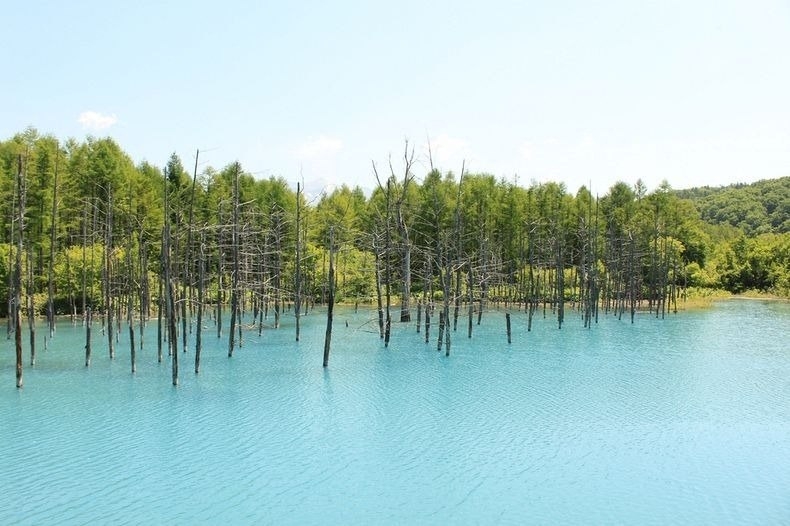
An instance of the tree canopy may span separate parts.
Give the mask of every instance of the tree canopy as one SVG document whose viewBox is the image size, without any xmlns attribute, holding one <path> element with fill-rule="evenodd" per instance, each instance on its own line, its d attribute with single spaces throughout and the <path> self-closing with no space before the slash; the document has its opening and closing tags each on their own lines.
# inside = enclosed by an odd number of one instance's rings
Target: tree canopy
<svg viewBox="0 0 790 526">
<path fill-rule="evenodd" d="M 376 283 L 393 284 L 393 293 L 421 298 L 425 293 L 439 294 L 442 268 L 462 284 L 452 289 L 527 296 L 562 284 L 555 296 L 580 299 L 583 293 L 628 294 L 649 302 L 670 286 L 719 287 L 735 292 L 756 289 L 790 296 L 790 177 L 743 185 L 674 191 L 665 184 L 649 193 L 642 183 L 617 182 L 604 196 L 593 196 L 584 186 L 572 193 L 561 184 L 549 183 L 521 186 L 486 173 L 416 172 L 407 147 L 403 167 L 391 162 L 389 174 L 371 194 L 345 185 L 327 191 L 311 202 L 301 201 L 303 215 L 296 231 L 297 192 L 281 177 L 257 178 L 236 164 L 220 168 L 206 167 L 191 175 L 175 153 L 159 167 L 144 161 L 136 164 L 113 139 L 90 137 L 63 141 L 30 128 L 0 143 L 0 212 L 5 226 L 0 233 L 0 295 L 10 298 L 20 187 L 24 193 L 24 264 L 30 270 L 25 274 L 37 311 L 44 311 L 51 265 L 54 301 L 58 313 L 81 312 L 90 305 L 101 310 L 107 301 L 106 290 L 129 294 L 130 287 L 152 300 L 157 296 L 155 282 L 161 272 L 163 224 L 172 225 L 175 257 L 186 261 L 174 265 L 174 279 L 194 288 L 199 264 L 205 267 L 208 301 L 224 301 L 230 281 L 230 243 L 235 237 L 240 244 L 238 281 L 259 300 L 288 297 L 296 268 L 304 273 L 305 294 L 321 302 L 327 289 L 327 260 L 332 235 L 337 251 L 335 298 L 342 301 L 374 301 Z M 129 279 L 123 268 L 138 268 Z M 296 260 L 295 242 L 304 244 Z M 147 300 L 137 298 L 138 309 Z M 0 306 L 4 314 L 10 303 Z"/>
</svg>

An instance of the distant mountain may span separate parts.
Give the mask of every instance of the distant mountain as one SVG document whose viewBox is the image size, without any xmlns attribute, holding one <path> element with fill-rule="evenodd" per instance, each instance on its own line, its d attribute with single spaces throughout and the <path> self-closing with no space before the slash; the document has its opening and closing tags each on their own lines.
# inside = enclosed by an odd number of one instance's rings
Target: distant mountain
<svg viewBox="0 0 790 526">
<path fill-rule="evenodd" d="M 752 236 L 764 233 L 781 233 L 790 232 L 790 176 L 776 179 L 763 180 L 750 184 L 737 184 L 719 187 L 706 186 L 674 191 L 679 197 L 691 200 L 696 206 L 703 220 L 711 224 L 728 224 L 742 229 L 747 235 Z"/>
</svg>

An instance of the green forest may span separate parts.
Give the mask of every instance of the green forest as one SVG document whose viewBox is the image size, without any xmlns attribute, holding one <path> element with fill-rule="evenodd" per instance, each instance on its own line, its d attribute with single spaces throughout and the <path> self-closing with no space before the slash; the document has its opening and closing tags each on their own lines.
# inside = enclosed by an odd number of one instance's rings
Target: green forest
<svg viewBox="0 0 790 526">
<path fill-rule="evenodd" d="M 300 185 L 293 189 L 282 177 L 256 178 L 237 163 L 220 168 L 207 167 L 187 166 L 174 154 L 160 166 L 132 160 L 112 138 L 59 139 L 30 128 L 0 143 L 0 195 L 3 224 L 0 240 L 0 297 L 9 299 L 0 306 L 0 315 L 7 316 L 17 304 L 28 317 L 85 316 L 90 310 L 110 317 L 147 317 L 171 310 L 162 302 L 171 288 L 173 320 L 208 311 L 213 316 L 262 316 L 324 303 L 332 292 L 334 301 L 378 305 L 383 329 L 389 319 L 410 320 L 423 305 L 442 304 L 446 311 L 496 301 L 533 306 L 549 303 L 562 326 L 565 303 L 586 311 L 585 324 L 602 309 L 622 313 L 644 308 L 657 312 L 677 308 L 689 293 L 715 289 L 736 293 L 755 291 L 790 297 L 790 177 L 727 187 L 674 190 L 665 183 L 649 192 L 641 181 L 616 183 L 601 197 L 582 187 L 574 191 L 554 182 L 524 186 L 484 173 L 426 171 L 416 174 L 415 153 L 408 143 L 384 165 L 371 164 L 378 184 L 371 194 L 344 185 L 320 196 L 306 196 Z"/>
</svg>

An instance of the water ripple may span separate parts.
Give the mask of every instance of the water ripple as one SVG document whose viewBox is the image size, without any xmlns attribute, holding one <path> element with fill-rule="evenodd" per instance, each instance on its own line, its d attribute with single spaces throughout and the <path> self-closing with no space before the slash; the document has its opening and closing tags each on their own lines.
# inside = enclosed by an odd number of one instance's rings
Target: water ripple
<svg viewBox="0 0 790 526">
<path fill-rule="evenodd" d="M 503 343 L 501 312 L 485 316 L 470 342 L 462 331 L 453 334 L 451 357 L 438 352 L 410 327 L 395 325 L 389 349 L 374 334 L 354 329 L 366 324 L 368 313 L 340 312 L 351 323 L 339 326 L 328 369 L 321 368 L 324 321 L 318 316 L 305 317 L 302 342 L 293 342 L 292 327 L 245 334 L 245 345 L 229 360 L 223 341 L 207 337 L 201 374 L 191 373 L 191 352 L 183 356 L 181 386 L 170 386 L 170 362 L 156 363 L 153 341 L 140 356 L 137 375 L 131 376 L 122 340 L 113 363 L 102 353 L 100 342 L 90 369 L 81 364 L 82 330 L 62 327 L 34 369 L 26 369 L 26 387 L 18 392 L 12 387 L 13 357 L 9 346 L 0 347 L 0 372 L 8 381 L 0 390 L 0 441 L 5 459 L 0 474 L 0 524 L 301 523 L 643 523 L 784 523 L 790 515 L 785 493 L 790 484 L 790 383 L 790 357 L 782 346 L 790 334 L 790 313 L 778 306 L 758 304 L 736 335 L 720 329 L 735 325 L 740 313 L 729 307 L 659 321 L 646 317 L 634 325 L 606 318 L 590 331 L 569 324 L 559 332 L 551 320 L 538 320 L 528 334 L 521 315 L 514 316 L 514 344 Z"/>
</svg>

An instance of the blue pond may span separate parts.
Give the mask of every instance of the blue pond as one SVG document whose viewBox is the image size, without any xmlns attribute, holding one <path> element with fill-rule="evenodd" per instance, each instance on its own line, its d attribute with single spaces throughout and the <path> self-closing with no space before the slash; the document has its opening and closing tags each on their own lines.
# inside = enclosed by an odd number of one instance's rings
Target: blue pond
<svg viewBox="0 0 790 526">
<path fill-rule="evenodd" d="M 205 328 L 201 374 L 193 374 L 194 352 L 181 354 L 180 387 L 172 387 L 170 362 L 156 363 L 155 323 L 149 324 L 136 375 L 130 374 L 128 337 L 125 327 L 112 362 L 98 325 L 94 327 L 92 367 L 84 368 L 84 328 L 63 322 L 44 351 L 41 326 L 37 365 L 25 369 L 25 388 L 14 388 L 13 340 L 0 341 L 0 524 L 389 524 L 549 524 L 590 523 L 790 524 L 790 303 L 728 300 L 706 310 L 670 315 L 664 320 L 640 314 L 635 324 L 606 315 L 589 331 L 572 312 L 562 330 L 542 315 L 527 333 L 525 314 L 513 311 L 513 344 L 506 344 L 503 310 L 488 310 L 468 340 L 463 317 L 453 337 L 450 357 L 436 351 L 436 324 L 428 345 L 412 324 L 395 324 L 389 349 L 382 346 L 371 310 L 338 309 L 329 368 L 321 368 L 325 315 L 318 309 L 303 318 L 301 342 L 294 342 L 294 318 L 285 316 L 280 330 L 246 331 L 242 345 L 229 360 L 225 339 L 218 340 L 212 326 Z"/>
</svg>

